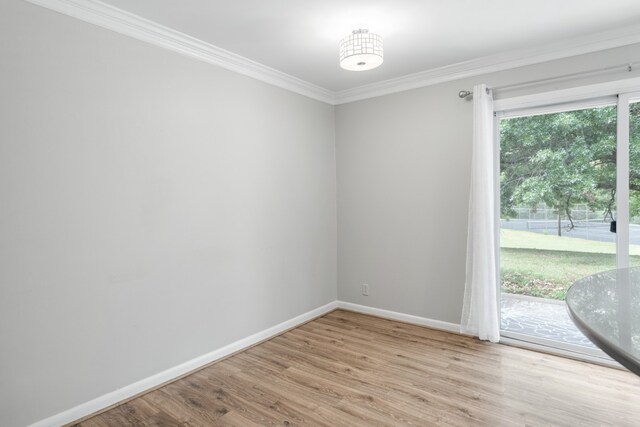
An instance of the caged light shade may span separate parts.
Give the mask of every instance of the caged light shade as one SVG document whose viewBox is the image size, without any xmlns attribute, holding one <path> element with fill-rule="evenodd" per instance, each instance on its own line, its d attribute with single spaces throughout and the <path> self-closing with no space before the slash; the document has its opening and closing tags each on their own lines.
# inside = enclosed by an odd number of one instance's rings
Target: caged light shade
<svg viewBox="0 0 640 427">
<path fill-rule="evenodd" d="M 381 36 L 371 33 L 366 29 L 354 30 L 352 34 L 342 39 L 340 43 L 340 64 L 341 68 L 352 71 L 363 71 L 372 69 L 380 66 L 383 62 L 383 41 Z"/>
</svg>

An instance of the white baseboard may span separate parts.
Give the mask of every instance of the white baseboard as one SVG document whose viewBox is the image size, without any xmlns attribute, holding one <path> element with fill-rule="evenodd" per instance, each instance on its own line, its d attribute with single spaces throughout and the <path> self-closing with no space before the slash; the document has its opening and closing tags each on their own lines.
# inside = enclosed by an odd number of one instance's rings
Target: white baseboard
<svg viewBox="0 0 640 427">
<path fill-rule="evenodd" d="M 423 317 L 406 314 L 373 307 L 346 302 L 338 301 L 337 304 L 338 308 L 389 319 L 424 326 L 434 329 L 446 331 L 460 334 L 460 325 L 458 324 L 441 321 Z"/>
<path fill-rule="evenodd" d="M 325 305 L 298 316 L 206 354 L 127 386 L 30 425 L 30 427 L 56 427 L 71 423 L 127 400 L 185 375 L 202 367 L 232 354 L 243 350 L 336 309 L 342 309 L 422 326 L 444 331 L 460 334 L 460 324 L 453 323 L 352 303 L 341 301 L 334 301 Z M 504 337 L 501 342 L 510 345 L 522 346 L 531 350 L 545 352 L 567 357 L 576 358 L 575 353 L 555 350 L 549 352 L 549 347 L 528 343 L 524 344 L 520 341 Z M 614 362 L 605 364 L 601 358 L 580 357 L 579 360 L 585 360 L 609 366 L 619 366 Z"/>
<path fill-rule="evenodd" d="M 325 305 L 305 313 L 211 352 L 193 359 L 144 379 L 116 390 L 60 413 L 34 423 L 29 427 L 56 427 L 70 423 L 114 405 L 185 375 L 197 369 L 229 355 L 247 348 L 322 315 L 334 310 L 338 307 L 338 302 L 334 301 Z"/>
<path fill-rule="evenodd" d="M 449 332 L 460 333 L 460 325 L 407 314 L 340 301 L 334 301 L 245 338 L 144 379 L 111 392 L 60 413 L 39 421 L 30 425 L 30 427 L 58 427 L 76 421 L 127 400 L 185 375 L 215 361 L 252 346 L 315 318 L 321 316 L 338 308 L 428 327 Z"/>
</svg>

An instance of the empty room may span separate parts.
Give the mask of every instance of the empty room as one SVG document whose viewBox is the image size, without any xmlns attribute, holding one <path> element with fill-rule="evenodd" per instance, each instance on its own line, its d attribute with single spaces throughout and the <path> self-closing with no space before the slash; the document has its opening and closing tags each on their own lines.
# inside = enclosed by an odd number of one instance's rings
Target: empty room
<svg viewBox="0 0 640 427">
<path fill-rule="evenodd" d="M 640 3 L 636 0 L 486 0 L 0 0 L 0 427 L 243 426 L 640 426 Z"/>
</svg>

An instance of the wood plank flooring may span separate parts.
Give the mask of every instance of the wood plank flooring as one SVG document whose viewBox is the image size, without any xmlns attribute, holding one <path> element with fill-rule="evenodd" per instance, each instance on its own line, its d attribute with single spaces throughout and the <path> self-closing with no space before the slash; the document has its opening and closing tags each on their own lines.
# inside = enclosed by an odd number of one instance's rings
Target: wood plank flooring
<svg viewBox="0 0 640 427">
<path fill-rule="evenodd" d="M 338 310 L 288 332 L 76 425 L 84 427 L 136 426 L 360 426 L 435 425 L 458 426 L 486 425 L 493 426 L 640 426 L 640 378 L 628 372 L 502 345 L 485 343 L 472 338 L 350 312 Z"/>
</svg>

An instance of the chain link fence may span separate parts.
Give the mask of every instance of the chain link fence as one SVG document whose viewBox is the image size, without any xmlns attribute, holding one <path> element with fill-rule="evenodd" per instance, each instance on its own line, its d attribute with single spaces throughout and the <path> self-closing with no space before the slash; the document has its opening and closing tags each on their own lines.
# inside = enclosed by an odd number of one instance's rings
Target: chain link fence
<svg viewBox="0 0 640 427">
<path fill-rule="evenodd" d="M 572 234 L 579 234 L 582 238 L 601 240 L 610 238 L 607 234 L 610 226 L 611 218 L 605 217 L 603 212 L 595 212 L 586 205 L 577 205 L 573 208 L 570 211 L 573 222 L 573 229 L 569 220 L 565 212 L 561 212 L 560 218 L 558 218 L 558 210 L 550 208 L 545 205 L 540 205 L 535 208 L 525 207 L 516 207 L 512 210 L 516 215 L 509 218 L 501 219 L 502 227 L 512 229 L 530 231 L 547 234 L 557 234 L 559 222 L 562 235 L 572 228 Z M 615 218 L 615 211 L 613 215 Z"/>
</svg>

